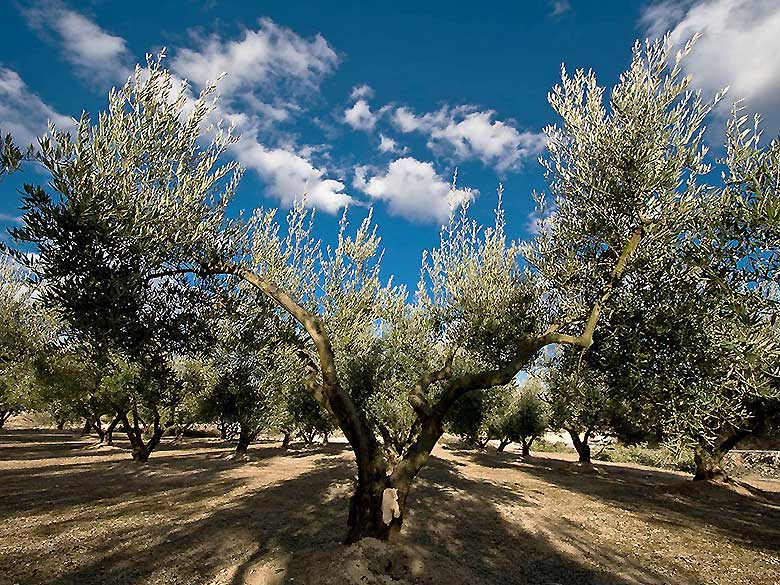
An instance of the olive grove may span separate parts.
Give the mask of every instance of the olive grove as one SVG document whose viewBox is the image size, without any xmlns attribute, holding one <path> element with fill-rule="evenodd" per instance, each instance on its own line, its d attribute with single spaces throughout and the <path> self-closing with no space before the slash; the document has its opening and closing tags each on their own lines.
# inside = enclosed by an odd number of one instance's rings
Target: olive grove
<svg viewBox="0 0 780 585">
<path fill-rule="evenodd" d="M 413 294 L 381 275 L 381 239 L 370 214 L 354 228 L 344 213 L 335 247 L 324 246 L 312 234 L 313 215 L 303 195 L 283 222 L 273 208 L 235 217 L 226 211 L 243 172 L 235 162 L 222 162 L 239 138 L 216 122 L 215 85 L 193 98 L 185 83 L 178 87 L 160 59 L 151 59 L 120 89 L 110 92 L 108 108 L 95 122 L 84 114 L 71 134 L 52 128 L 40 141 L 35 156 L 51 176 L 48 187 L 26 186 L 21 226 L 11 231 L 17 242 L 35 248 L 37 259 L 17 253 L 40 287 L 41 304 L 59 310 L 73 334 L 84 338 L 124 391 L 110 401 L 139 461 L 146 461 L 186 398 L 174 365 L 180 356 L 204 360 L 215 375 L 204 396 L 219 396 L 218 414 L 240 425 L 239 452 L 264 428 L 284 428 L 289 397 L 302 387 L 328 414 L 354 451 L 357 476 L 349 507 L 347 543 L 370 537 L 388 540 L 401 529 L 412 484 L 459 407 L 513 383 L 552 344 L 571 362 L 554 373 L 555 385 L 568 390 L 567 410 L 553 401 L 550 416 L 578 437 L 581 459 L 589 460 L 588 439 L 601 422 L 602 397 L 588 398 L 618 386 L 667 395 L 669 424 L 711 447 L 716 436 L 747 423 L 751 401 L 777 388 L 776 363 L 763 365 L 778 335 L 773 311 L 777 298 L 777 145 L 765 150 L 743 132 L 739 120 L 731 127 L 726 175 L 715 187 L 703 135 L 705 120 L 723 94 L 707 99 L 690 89 L 690 79 L 681 75 L 681 63 L 691 45 L 674 56 L 664 39 L 635 46 L 629 68 L 608 92 L 590 71 L 566 72 L 548 96 L 560 123 L 546 128 L 547 152 L 541 159 L 549 192 L 537 195 L 538 233 L 527 242 L 509 241 L 500 188 L 493 225 L 483 227 L 470 217 L 468 204 L 454 205 L 436 247 L 424 253 L 419 284 Z M 717 352 L 689 365 L 696 382 L 682 388 L 642 373 L 651 391 L 631 384 L 626 371 L 602 371 L 595 363 L 612 364 L 630 350 L 632 330 L 621 329 L 621 316 L 633 308 L 654 316 L 679 311 L 699 315 L 715 306 L 725 318 L 694 323 L 709 342 L 696 350 Z M 704 400 L 714 414 L 704 421 L 694 415 Z M 638 348 L 624 363 L 634 363 L 645 354 Z M 708 297 L 699 305 L 694 290 Z"/>
</svg>

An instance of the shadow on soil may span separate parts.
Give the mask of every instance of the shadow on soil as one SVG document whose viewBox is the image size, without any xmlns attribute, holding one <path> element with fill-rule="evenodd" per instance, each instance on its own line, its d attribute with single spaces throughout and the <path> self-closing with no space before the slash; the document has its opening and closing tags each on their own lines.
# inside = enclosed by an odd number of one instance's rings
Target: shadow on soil
<svg viewBox="0 0 780 585">
<path fill-rule="evenodd" d="M 0 485 L 0 520 L 12 518 L 21 512 L 46 518 L 31 529 L 36 539 L 51 539 L 49 554 L 63 561 L 30 568 L 12 583 L 63 585 L 173 583 L 203 584 L 215 582 L 236 585 L 247 583 L 319 583 L 313 558 L 325 551 L 336 557 L 344 550 L 338 542 L 343 535 L 354 469 L 343 445 L 285 451 L 266 445 L 252 446 L 247 461 L 232 461 L 229 446 L 215 441 L 201 440 L 166 446 L 144 466 L 135 465 L 120 453 L 121 458 L 88 461 L 72 455 L 71 445 L 62 448 L 63 435 L 43 432 L 27 439 L 49 444 L 49 452 L 66 459 L 64 463 L 15 470 L 3 469 Z M 585 562 L 556 550 L 541 531 L 524 531 L 522 521 L 506 522 L 499 509 L 508 505 L 519 510 L 536 505 L 513 485 L 465 478 L 456 462 L 433 457 L 411 493 L 402 542 L 419 550 L 423 568 L 419 583 L 443 583 L 441 576 L 424 564 L 431 556 L 447 559 L 484 583 L 597 584 L 660 583 L 664 579 L 606 549 L 579 528 L 564 523 L 545 527 L 546 533 L 563 533 L 574 549 L 620 569 L 631 579 L 623 579 L 588 567 Z M 558 463 L 545 460 L 544 465 L 523 468 L 550 481 L 598 495 L 603 478 L 585 482 L 552 467 Z M 280 476 L 261 488 L 253 487 L 251 472 L 273 478 L 279 466 L 291 465 L 288 458 L 317 456 L 311 468 L 293 477 Z M 67 535 L 72 531 L 90 531 L 100 526 L 100 536 L 74 545 Z M 0 568 L 28 562 L 29 558 L 10 559 L 8 549 L 0 551 Z M 646 497 L 633 500 L 624 493 L 615 502 L 627 507 L 647 502 Z M 487 459 L 495 464 L 506 459 L 506 455 Z"/>
<path fill-rule="evenodd" d="M 765 491 L 753 486 L 741 485 L 736 489 L 723 484 L 704 482 L 693 482 L 691 478 L 667 471 L 613 465 L 596 461 L 597 474 L 580 471 L 569 461 L 544 457 L 523 457 L 516 453 L 467 450 L 453 452 L 483 466 L 498 468 L 514 468 L 571 491 L 598 498 L 636 514 L 647 522 L 723 533 L 753 549 L 780 552 L 780 493 Z"/>
</svg>

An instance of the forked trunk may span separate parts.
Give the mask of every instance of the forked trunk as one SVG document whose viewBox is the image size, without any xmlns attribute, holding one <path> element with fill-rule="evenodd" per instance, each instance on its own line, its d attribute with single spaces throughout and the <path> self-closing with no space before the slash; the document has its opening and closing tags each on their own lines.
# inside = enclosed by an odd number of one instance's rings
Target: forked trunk
<svg viewBox="0 0 780 585">
<path fill-rule="evenodd" d="M 582 439 L 580 438 L 579 433 L 572 430 L 568 430 L 573 444 L 578 454 L 578 461 L 581 463 L 591 463 L 591 449 L 588 442 L 589 438 L 589 431 L 586 431 Z"/>
<path fill-rule="evenodd" d="M 126 414 L 122 412 L 121 421 L 125 431 L 131 444 L 132 453 L 132 457 L 134 461 L 141 463 L 147 462 L 151 453 L 159 444 L 165 431 L 164 427 L 160 426 L 159 415 L 155 412 L 154 427 L 153 433 L 148 442 L 144 443 L 142 431 L 140 429 L 137 416 L 134 414 L 134 421 L 132 426 L 131 426 Z"/>
<path fill-rule="evenodd" d="M 115 416 L 109 424 L 105 431 L 105 441 L 106 445 L 113 445 L 113 433 L 117 425 L 122 421 L 123 411 L 119 411 Z"/>
<path fill-rule="evenodd" d="M 402 482 L 395 485 L 382 466 L 371 477 L 358 480 L 355 492 L 350 501 L 348 524 L 348 533 L 344 544 L 352 544 L 364 538 L 374 538 L 385 541 L 391 540 L 400 532 L 403 522 L 410 482 Z"/>
<path fill-rule="evenodd" d="M 499 452 L 503 452 L 506 447 L 511 443 L 510 439 L 506 438 L 505 438 L 500 441 L 500 442 L 497 448 L 498 453 Z"/>
<path fill-rule="evenodd" d="M 105 442 L 106 433 L 102 426 L 102 422 L 99 416 L 92 424 L 92 428 L 95 430 L 99 437 L 99 441 L 101 444 Z"/>
<path fill-rule="evenodd" d="M 533 439 L 534 438 L 528 439 L 522 438 L 522 455 L 526 457 L 530 456 L 530 447 L 532 443 Z"/>
</svg>

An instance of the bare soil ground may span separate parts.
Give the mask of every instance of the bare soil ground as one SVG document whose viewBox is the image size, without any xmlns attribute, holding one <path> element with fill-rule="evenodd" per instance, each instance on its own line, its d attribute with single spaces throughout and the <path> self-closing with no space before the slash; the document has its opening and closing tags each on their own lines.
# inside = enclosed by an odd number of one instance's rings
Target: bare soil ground
<svg viewBox="0 0 780 585">
<path fill-rule="evenodd" d="M 696 583 L 780 584 L 780 482 L 755 480 L 732 485 L 695 485 L 682 474 L 618 464 L 598 464 L 596 471 L 579 468 L 558 453 L 524 459 L 514 452 L 481 452 L 438 447 L 410 496 L 410 509 L 400 541 L 390 546 L 371 540 L 349 548 L 341 545 L 353 473 L 351 455 L 344 445 L 282 451 L 277 443 L 254 444 L 245 460 L 233 461 L 231 446 L 214 439 L 190 439 L 179 445 L 165 443 L 146 465 L 135 465 L 122 447 L 96 447 L 94 438 L 79 439 L 73 432 L 17 429 L 0 432 L 0 585 L 183 584 L 427 584 L 466 585 L 535 583 L 551 585 Z"/>
</svg>

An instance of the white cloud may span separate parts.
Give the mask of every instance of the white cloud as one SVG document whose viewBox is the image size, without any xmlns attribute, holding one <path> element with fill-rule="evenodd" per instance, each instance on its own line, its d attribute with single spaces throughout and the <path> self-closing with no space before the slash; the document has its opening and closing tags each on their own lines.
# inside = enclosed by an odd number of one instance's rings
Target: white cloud
<svg viewBox="0 0 780 585">
<path fill-rule="evenodd" d="M 369 106 L 366 101 L 361 99 L 356 102 L 352 107 L 345 109 L 343 121 L 356 130 L 361 130 L 369 132 L 374 129 L 377 119 L 376 115 L 371 111 Z"/>
<path fill-rule="evenodd" d="M 314 88 L 324 76 L 332 72 L 338 64 L 338 55 L 320 34 L 310 40 L 304 39 L 291 30 L 277 25 L 269 19 L 263 18 L 257 30 L 246 30 L 240 40 L 225 41 L 214 35 L 205 39 L 197 50 L 188 48 L 178 50 L 171 63 L 172 69 L 179 75 L 201 87 L 227 73 L 219 86 L 222 94 L 229 99 L 237 95 L 254 94 L 259 90 L 274 91 L 281 83 L 284 89 L 293 93 Z"/>
<path fill-rule="evenodd" d="M 36 139 L 47 131 L 47 125 L 49 121 L 54 122 L 58 128 L 65 130 L 73 125 L 72 119 L 57 112 L 34 93 L 30 89 L 16 72 L 8 68 L 0 67 L 0 128 L 4 134 L 10 132 L 18 146 L 22 149 L 26 144 L 34 143 Z"/>
<path fill-rule="evenodd" d="M 537 156 L 543 149 L 546 142 L 543 133 L 521 132 L 506 122 L 493 119 L 494 114 L 493 110 L 480 111 L 471 106 L 460 106 L 452 109 L 446 106 L 437 111 L 418 116 L 402 106 L 397 108 L 393 115 L 393 120 L 398 129 L 405 133 L 417 131 L 429 136 L 428 146 L 436 152 L 449 150 L 459 160 L 477 159 L 500 172 L 518 168 L 524 160 Z"/>
<path fill-rule="evenodd" d="M 400 107 L 395 110 L 393 117 L 393 121 L 398 128 L 403 132 L 408 133 L 418 129 L 421 125 L 416 116 L 406 108 Z"/>
<path fill-rule="evenodd" d="M 351 100 L 365 99 L 369 99 L 374 96 L 374 91 L 372 87 L 367 84 L 363 84 L 358 86 L 353 87 L 350 96 Z"/>
<path fill-rule="evenodd" d="M 338 66 L 338 56 L 321 34 L 306 40 L 287 28 L 279 26 L 269 19 L 261 19 L 258 30 L 246 30 L 238 40 L 224 40 L 216 36 L 205 38 L 196 49 L 187 48 L 178 50 L 171 63 L 172 71 L 201 88 L 226 73 L 218 85 L 221 96 L 217 116 L 234 125 L 242 138 L 232 149 L 233 156 L 250 170 L 255 171 L 266 185 L 266 193 L 287 208 L 306 194 L 307 204 L 329 213 L 335 213 L 353 200 L 342 182 L 328 177 L 328 170 L 312 161 L 312 156 L 320 151 L 315 147 L 295 147 L 295 135 L 283 134 L 273 127 L 277 123 L 288 120 L 294 112 L 303 111 L 298 99 L 317 91 L 320 81 Z M 266 140 L 259 141 L 261 130 Z"/>
<path fill-rule="evenodd" d="M 285 206 L 290 207 L 295 200 L 299 200 L 306 194 L 308 204 L 328 213 L 335 213 L 353 200 L 344 190 L 345 186 L 341 181 L 326 178 L 326 170 L 315 167 L 307 158 L 288 149 L 278 148 L 269 148 L 259 143 L 255 137 L 245 135 L 232 149 L 237 159 L 248 168 L 257 172 L 266 184 L 268 193 L 279 200 Z"/>
<path fill-rule="evenodd" d="M 679 0 L 654 3 L 644 10 L 641 21 L 650 36 L 659 36 L 671 30 L 671 42 L 681 46 L 698 31 L 703 34 L 683 64 L 685 73 L 692 75 L 692 85 L 701 89 L 710 96 L 727 85 L 731 85 L 727 102 L 744 99 L 748 110 L 761 113 L 766 119 L 765 129 L 772 135 L 780 131 L 780 106 L 777 97 L 780 93 L 780 69 L 777 65 L 777 57 L 780 53 L 780 4 L 775 0 Z M 728 110 L 728 103 L 724 103 L 723 115 Z"/>
<path fill-rule="evenodd" d="M 551 16 L 557 16 L 566 12 L 571 9 L 570 0 L 551 0 L 549 3 L 551 10 Z"/>
<path fill-rule="evenodd" d="M 437 174 L 431 163 L 419 161 L 411 157 L 404 157 L 390 163 L 385 175 L 376 175 L 367 180 L 366 176 L 367 168 L 362 166 L 356 167 L 354 185 L 362 190 L 373 199 L 386 202 L 390 213 L 417 221 L 433 221 L 442 223 L 447 220 L 451 210 L 470 200 L 479 192 L 475 190 L 463 189 L 452 190 L 450 182 L 446 181 Z"/>
<path fill-rule="evenodd" d="M 378 147 L 380 151 L 385 153 L 390 152 L 394 152 L 399 149 L 395 140 L 380 133 L 380 143 Z"/>
<path fill-rule="evenodd" d="M 124 38 L 107 32 L 94 22 L 83 15 L 68 8 L 56 0 L 36 2 L 22 12 L 31 27 L 43 35 L 52 32 L 58 37 L 57 41 L 62 47 L 61 56 L 75 68 L 77 75 L 95 87 L 101 89 L 105 89 L 105 85 L 123 82 L 132 70 L 132 60 Z"/>
</svg>

